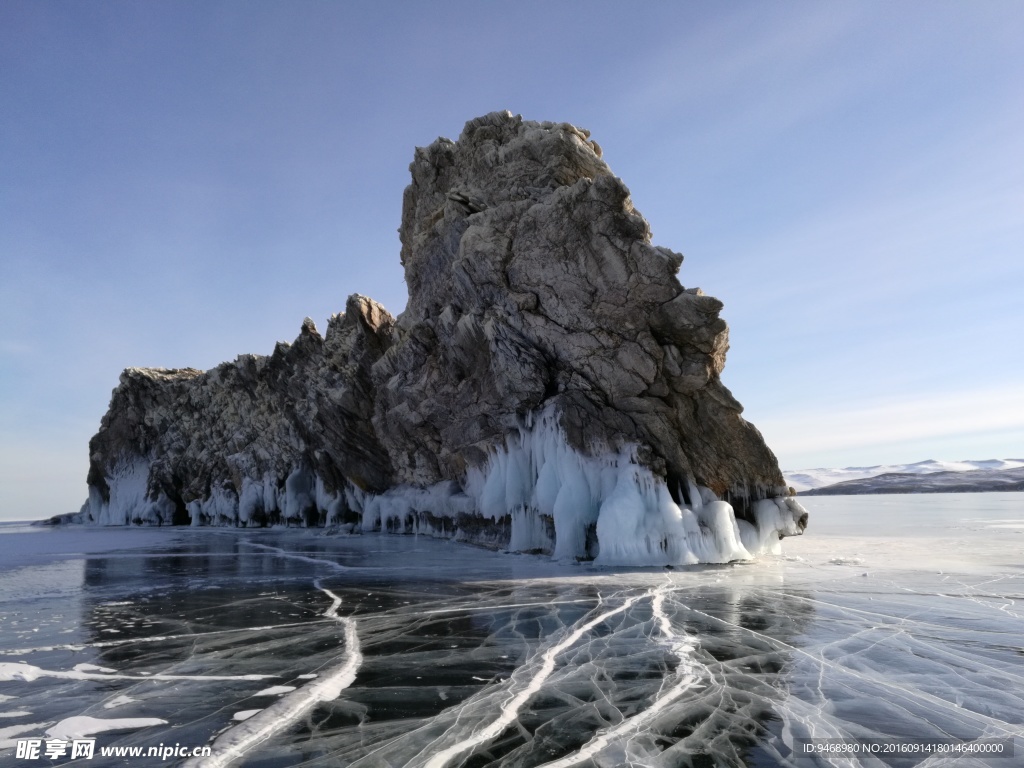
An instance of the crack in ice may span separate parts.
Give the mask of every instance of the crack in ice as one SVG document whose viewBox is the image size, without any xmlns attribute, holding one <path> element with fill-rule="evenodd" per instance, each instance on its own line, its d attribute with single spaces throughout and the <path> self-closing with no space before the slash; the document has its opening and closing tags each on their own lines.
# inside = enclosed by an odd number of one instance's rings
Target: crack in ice
<svg viewBox="0 0 1024 768">
<path fill-rule="evenodd" d="M 236 676 L 210 675 L 170 675 L 164 674 L 142 675 L 132 675 L 112 673 L 102 673 L 76 669 L 63 671 L 57 670 L 48 670 L 22 662 L 18 663 L 2 662 L 0 666 L 0 680 L 4 681 L 21 680 L 30 682 L 42 677 L 83 680 L 110 680 L 114 679 L 147 681 L 148 680 L 195 680 L 199 681 L 212 680 L 224 681 L 231 680 L 259 680 L 276 677 L 276 675 L 260 675 L 256 674 Z"/>
<path fill-rule="evenodd" d="M 579 626 L 559 642 L 545 650 L 540 656 L 540 669 L 528 679 L 522 689 L 508 697 L 501 707 L 500 715 L 483 729 L 434 755 L 422 765 L 426 768 L 443 768 L 453 759 L 496 737 L 516 720 L 520 709 L 541 687 L 554 670 L 556 657 L 574 644 L 590 630 L 612 617 L 627 610 L 638 602 L 645 595 L 637 595 L 629 598 L 619 607 L 606 611 Z"/>
<path fill-rule="evenodd" d="M 653 719 L 677 699 L 692 688 L 700 678 L 696 670 L 701 666 L 691 658 L 697 643 L 688 635 L 680 636 L 672 627 L 663 607 L 666 590 L 671 589 L 671 585 L 666 585 L 652 591 L 652 609 L 656 623 L 661 633 L 671 645 L 672 651 L 679 661 L 674 675 L 675 681 L 665 680 L 671 685 L 666 692 L 664 685 L 651 705 L 639 714 L 624 720 L 617 725 L 596 735 L 575 753 L 561 759 L 541 764 L 544 768 L 569 768 L 593 757 L 628 734 L 637 733 L 644 724 Z"/>
<path fill-rule="evenodd" d="M 900 695 L 912 699 L 916 698 L 919 706 L 928 706 L 937 712 L 952 709 L 959 715 L 974 719 L 998 729 L 1008 735 L 1021 735 L 1021 729 L 1008 722 L 971 710 L 962 708 L 958 705 L 922 690 L 913 691 L 882 678 L 858 672 L 805 649 L 797 647 L 744 626 L 736 624 L 691 607 L 689 610 L 710 620 L 752 635 L 771 645 L 783 648 L 795 654 L 809 659 L 818 664 L 823 672 L 825 667 L 848 675 L 858 680 L 878 685 L 891 691 L 896 695 Z"/>
<path fill-rule="evenodd" d="M 80 651 L 89 648 L 109 648 L 127 645 L 178 640 L 192 640 L 217 635 L 246 632 L 263 631 L 296 627 L 307 627 L 321 622 L 313 620 L 309 621 L 220 630 L 212 630 L 204 632 L 132 638 L 122 640 L 102 641 L 90 643 L 83 643 L 33 647 L 29 648 L 0 650 L 0 655 L 25 655 L 33 653 L 57 651 L 61 650 Z"/>
<path fill-rule="evenodd" d="M 331 605 L 322 615 L 343 625 L 345 638 L 345 656 L 341 663 L 312 682 L 283 696 L 274 703 L 218 736 L 212 744 L 212 754 L 207 757 L 193 758 L 183 763 L 181 768 L 219 768 L 230 764 L 257 746 L 289 726 L 321 702 L 334 700 L 354 681 L 363 659 L 356 624 L 353 619 L 337 615 L 343 600 L 316 579 L 313 585 L 332 600 Z M 290 557 L 288 553 L 281 552 L 283 556 Z M 297 559 L 308 559 L 298 555 Z"/>
</svg>

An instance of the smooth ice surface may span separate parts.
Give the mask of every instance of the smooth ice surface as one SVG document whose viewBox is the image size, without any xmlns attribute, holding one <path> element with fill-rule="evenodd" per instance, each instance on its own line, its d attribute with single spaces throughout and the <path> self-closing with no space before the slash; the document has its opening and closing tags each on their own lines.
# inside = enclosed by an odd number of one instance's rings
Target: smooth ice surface
<svg viewBox="0 0 1024 768">
<path fill-rule="evenodd" d="M 213 745 L 214 756 L 196 765 L 326 766 L 692 766 L 857 765 L 793 756 L 795 740 L 802 737 L 1017 737 L 1018 758 L 967 761 L 867 759 L 860 765 L 985 765 L 1008 768 L 1024 756 L 1024 493 L 971 495 L 824 497 L 809 503 L 814 528 L 754 562 L 666 568 L 611 568 L 488 551 L 426 537 L 381 535 L 321 536 L 298 530 L 95 529 L 37 530 L 0 536 L 0 710 L 16 713 L 0 726 L 0 762 L 12 757 L 16 738 L 40 737 L 70 723 L 121 723 L 122 730 L 96 732 L 98 746 Z M 762 503 L 755 514 L 769 518 L 784 511 Z M 693 514 L 717 514 L 711 498 Z M 741 545 L 757 529 L 737 527 Z M 94 544 L 115 541 L 115 551 L 99 552 Z"/>
</svg>

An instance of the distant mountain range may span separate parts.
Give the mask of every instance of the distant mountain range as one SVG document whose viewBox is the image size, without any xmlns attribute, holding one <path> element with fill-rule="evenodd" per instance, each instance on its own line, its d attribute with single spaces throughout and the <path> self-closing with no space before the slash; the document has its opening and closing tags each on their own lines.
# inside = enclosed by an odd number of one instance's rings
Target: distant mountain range
<svg viewBox="0 0 1024 768">
<path fill-rule="evenodd" d="M 839 469 L 819 468 L 783 472 L 788 484 L 803 495 L 831 495 L 885 493 L 973 492 L 988 491 L 1024 491 L 1024 459 L 995 459 L 978 461 L 942 461 L 930 460 L 909 464 L 843 468 Z"/>
</svg>

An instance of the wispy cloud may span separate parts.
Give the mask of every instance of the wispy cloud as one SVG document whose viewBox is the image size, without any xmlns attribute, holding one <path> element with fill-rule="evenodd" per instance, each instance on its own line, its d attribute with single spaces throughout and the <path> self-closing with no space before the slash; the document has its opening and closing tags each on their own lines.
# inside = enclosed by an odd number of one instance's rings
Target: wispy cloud
<svg viewBox="0 0 1024 768">
<path fill-rule="evenodd" d="M 1014 385 L 916 397 L 911 395 L 845 408 L 840 404 L 799 410 L 759 420 L 758 425 L 779 455 L 810 455 L 838 450 L 856 449 L 982 433 L 1020 430 L 1024 439 L 1024 380 Z"/>
</svg>

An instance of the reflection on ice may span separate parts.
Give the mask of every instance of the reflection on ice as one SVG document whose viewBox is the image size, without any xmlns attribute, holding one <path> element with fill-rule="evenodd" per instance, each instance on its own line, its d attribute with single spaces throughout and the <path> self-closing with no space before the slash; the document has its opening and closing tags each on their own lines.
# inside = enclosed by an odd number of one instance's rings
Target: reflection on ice
<svg viewBox="0 0 1024 768">
<path fill-rule="evenodd" d="M 46 626 L 42 619 L 66 602 L 69 588 L 6 603 L 2 621 L 43 627 L 37 644 L 23 631 L 0 634 L 0 693 L 5 711 L 20 713 L 0 727 L 0 750 L 10 749 L 18 736 L 38 736 L 78 717 L 140 725 L 97 735 L 98 745 L 213 744 L 214 756 L 195 765 L 309 766 L 582 766 L 814 766 L 834 763 L 792 754 L 797 738 L 972 738 L 1024 736 L 1024 609 L 1021 602 L 1024 536 L 995 543 L 982 537 L 988 520 L 1013 521 L 1005 511 L 949 526 L 962 559 L 934 568 L 933 557 L 950 549 L 938 538 L 805 537 L 779 557 L 739 565 L 619 571 L 490 552 L 417 537 L 317 537 L 294 531 L 192 532 L 161 549 L 85 559 L 74 621 Z M 869 758 L 862 765 L 917 765 L 922 760 Z M 974 761 L 1007 768 L 1013 760 Z M 59 642 L 65 629 L 73 629 L 74 642 Z M 985 567 L 960 568 L 971 556 Z"/>
</svg>

